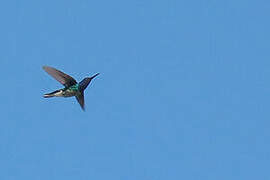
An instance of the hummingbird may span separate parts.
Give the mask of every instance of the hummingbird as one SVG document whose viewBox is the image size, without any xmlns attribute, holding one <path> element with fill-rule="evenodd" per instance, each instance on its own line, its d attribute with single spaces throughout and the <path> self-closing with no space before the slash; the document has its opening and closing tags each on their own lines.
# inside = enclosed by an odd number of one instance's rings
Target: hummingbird
<svg viewBox="0 0 270 180">
<path fill-rule="evenodd" d="M 81 82 L 77 83 L 77 81 L 75 79 L 68 75 L 52 67 L 47 66 L 43 66 L 44 71 L 45 71 L 64 86 L 64 88 L 60 89 L 57 90 L 43 95 L 44 98 L 57 97 L 70 97 L 75 96 L 83 111 L 85 110 L 84 99 L 84 91 L 92 80 L 93 79 L 100 74 L 98 73 L 91 77 L 87 77 L 82 80 Z"/>
</svg>

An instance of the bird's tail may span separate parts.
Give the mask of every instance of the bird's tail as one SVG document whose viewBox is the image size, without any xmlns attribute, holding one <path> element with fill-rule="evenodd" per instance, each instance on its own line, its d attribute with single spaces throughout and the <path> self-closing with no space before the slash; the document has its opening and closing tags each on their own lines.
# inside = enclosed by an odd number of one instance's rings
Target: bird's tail
<svg viewBox="0 0 270 180">
<path fill-rule="evenodd" d="M 43 95 L 44 99 L 45 98 L 55 97 L 55 96 L 59 91 L 60 90 L 56 90 L 56 91 L 49 93 Z"/>
<path fill-rule="evenodd" d="M 43 97 L 46 98 L 54 97 L 54 95 L 46 94 L 44 94 Z"/>
</svg>

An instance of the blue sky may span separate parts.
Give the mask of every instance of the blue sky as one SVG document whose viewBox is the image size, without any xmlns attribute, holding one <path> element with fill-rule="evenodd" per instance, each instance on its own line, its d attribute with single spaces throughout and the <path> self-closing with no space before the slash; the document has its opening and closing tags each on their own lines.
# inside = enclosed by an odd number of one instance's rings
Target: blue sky
<svg viewBox="0 0 270 180">
<path fill-rule="evenodd" d="M 269 32 L 270 2 L 265 0 L 228 0 L 224 1 L 204 0 L 141 0 L 135 1 L 113 0 L 90 1 L 84 0 L 43 0 L 10 0 L 0 2 L 0 49 L 1 81 L 0 160 L 0 180 L 79 180 L 83 179 L 108 180 L 177 180 L 181 179 L 192 180 L 198 179 L 217 180 L 240 180 L 269 179 L 270 146 L 269 141 L 270 73 Z M 74 98 L 59 98 L 45 99 L 41 96 L 62 86 L 42 70 L 43 65 L 53 66 L 72 76 L 79 81 L 85 77 L 99 72 L 100 76 L 93 80 L 85 91 L 86 112 L 82 111 Z"/>
</svg>

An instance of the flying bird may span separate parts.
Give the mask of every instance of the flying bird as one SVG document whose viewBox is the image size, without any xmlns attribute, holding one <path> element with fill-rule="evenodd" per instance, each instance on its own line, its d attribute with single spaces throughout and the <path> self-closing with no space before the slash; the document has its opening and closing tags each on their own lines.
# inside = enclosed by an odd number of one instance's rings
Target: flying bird
<svg viewBox="0 0 270 180">
<path fill-rule="evenodd" d="M 77 83 L 75 79 L 68 75 L 52 67 L 47 66 L 43 66 L 43 68 L 46 72 L 63 85 L 66 87 L 52 92 L 50 93 L 44 94 L 43 98 L 58 97 L 70 97 L 75 96 L 83 111 L 84 109 L 85 111 L 84 98 L 84 91 L 87 87 L 91 81 L 93 79 L 100 74 L 98 73 L 91 77 L 87 77 L 82 80 L 81 82 Z"/>
</svg>

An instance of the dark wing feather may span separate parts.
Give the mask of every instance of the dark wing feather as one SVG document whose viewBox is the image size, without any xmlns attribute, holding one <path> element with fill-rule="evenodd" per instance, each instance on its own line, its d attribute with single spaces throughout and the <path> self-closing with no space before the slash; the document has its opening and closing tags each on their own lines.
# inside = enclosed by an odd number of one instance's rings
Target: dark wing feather
<svg viewBox="0 0 270 180">
<path fill-rule="evenodd" d="M 66 87 L 69 87 L 73 85 L 77 84 L 76 80 L 74 79 L 70 76 L 54 68 L 47 66 L 43 66 L 43 69 L 50 75 L 55 79 Z"/>
<path fill-rule="evenodd" d="M 77 94 L 76 97 L 77 100 L 83 110 L 85 110 L 84 105 L 84 92 L 81 92 Z"/>
</svg>

